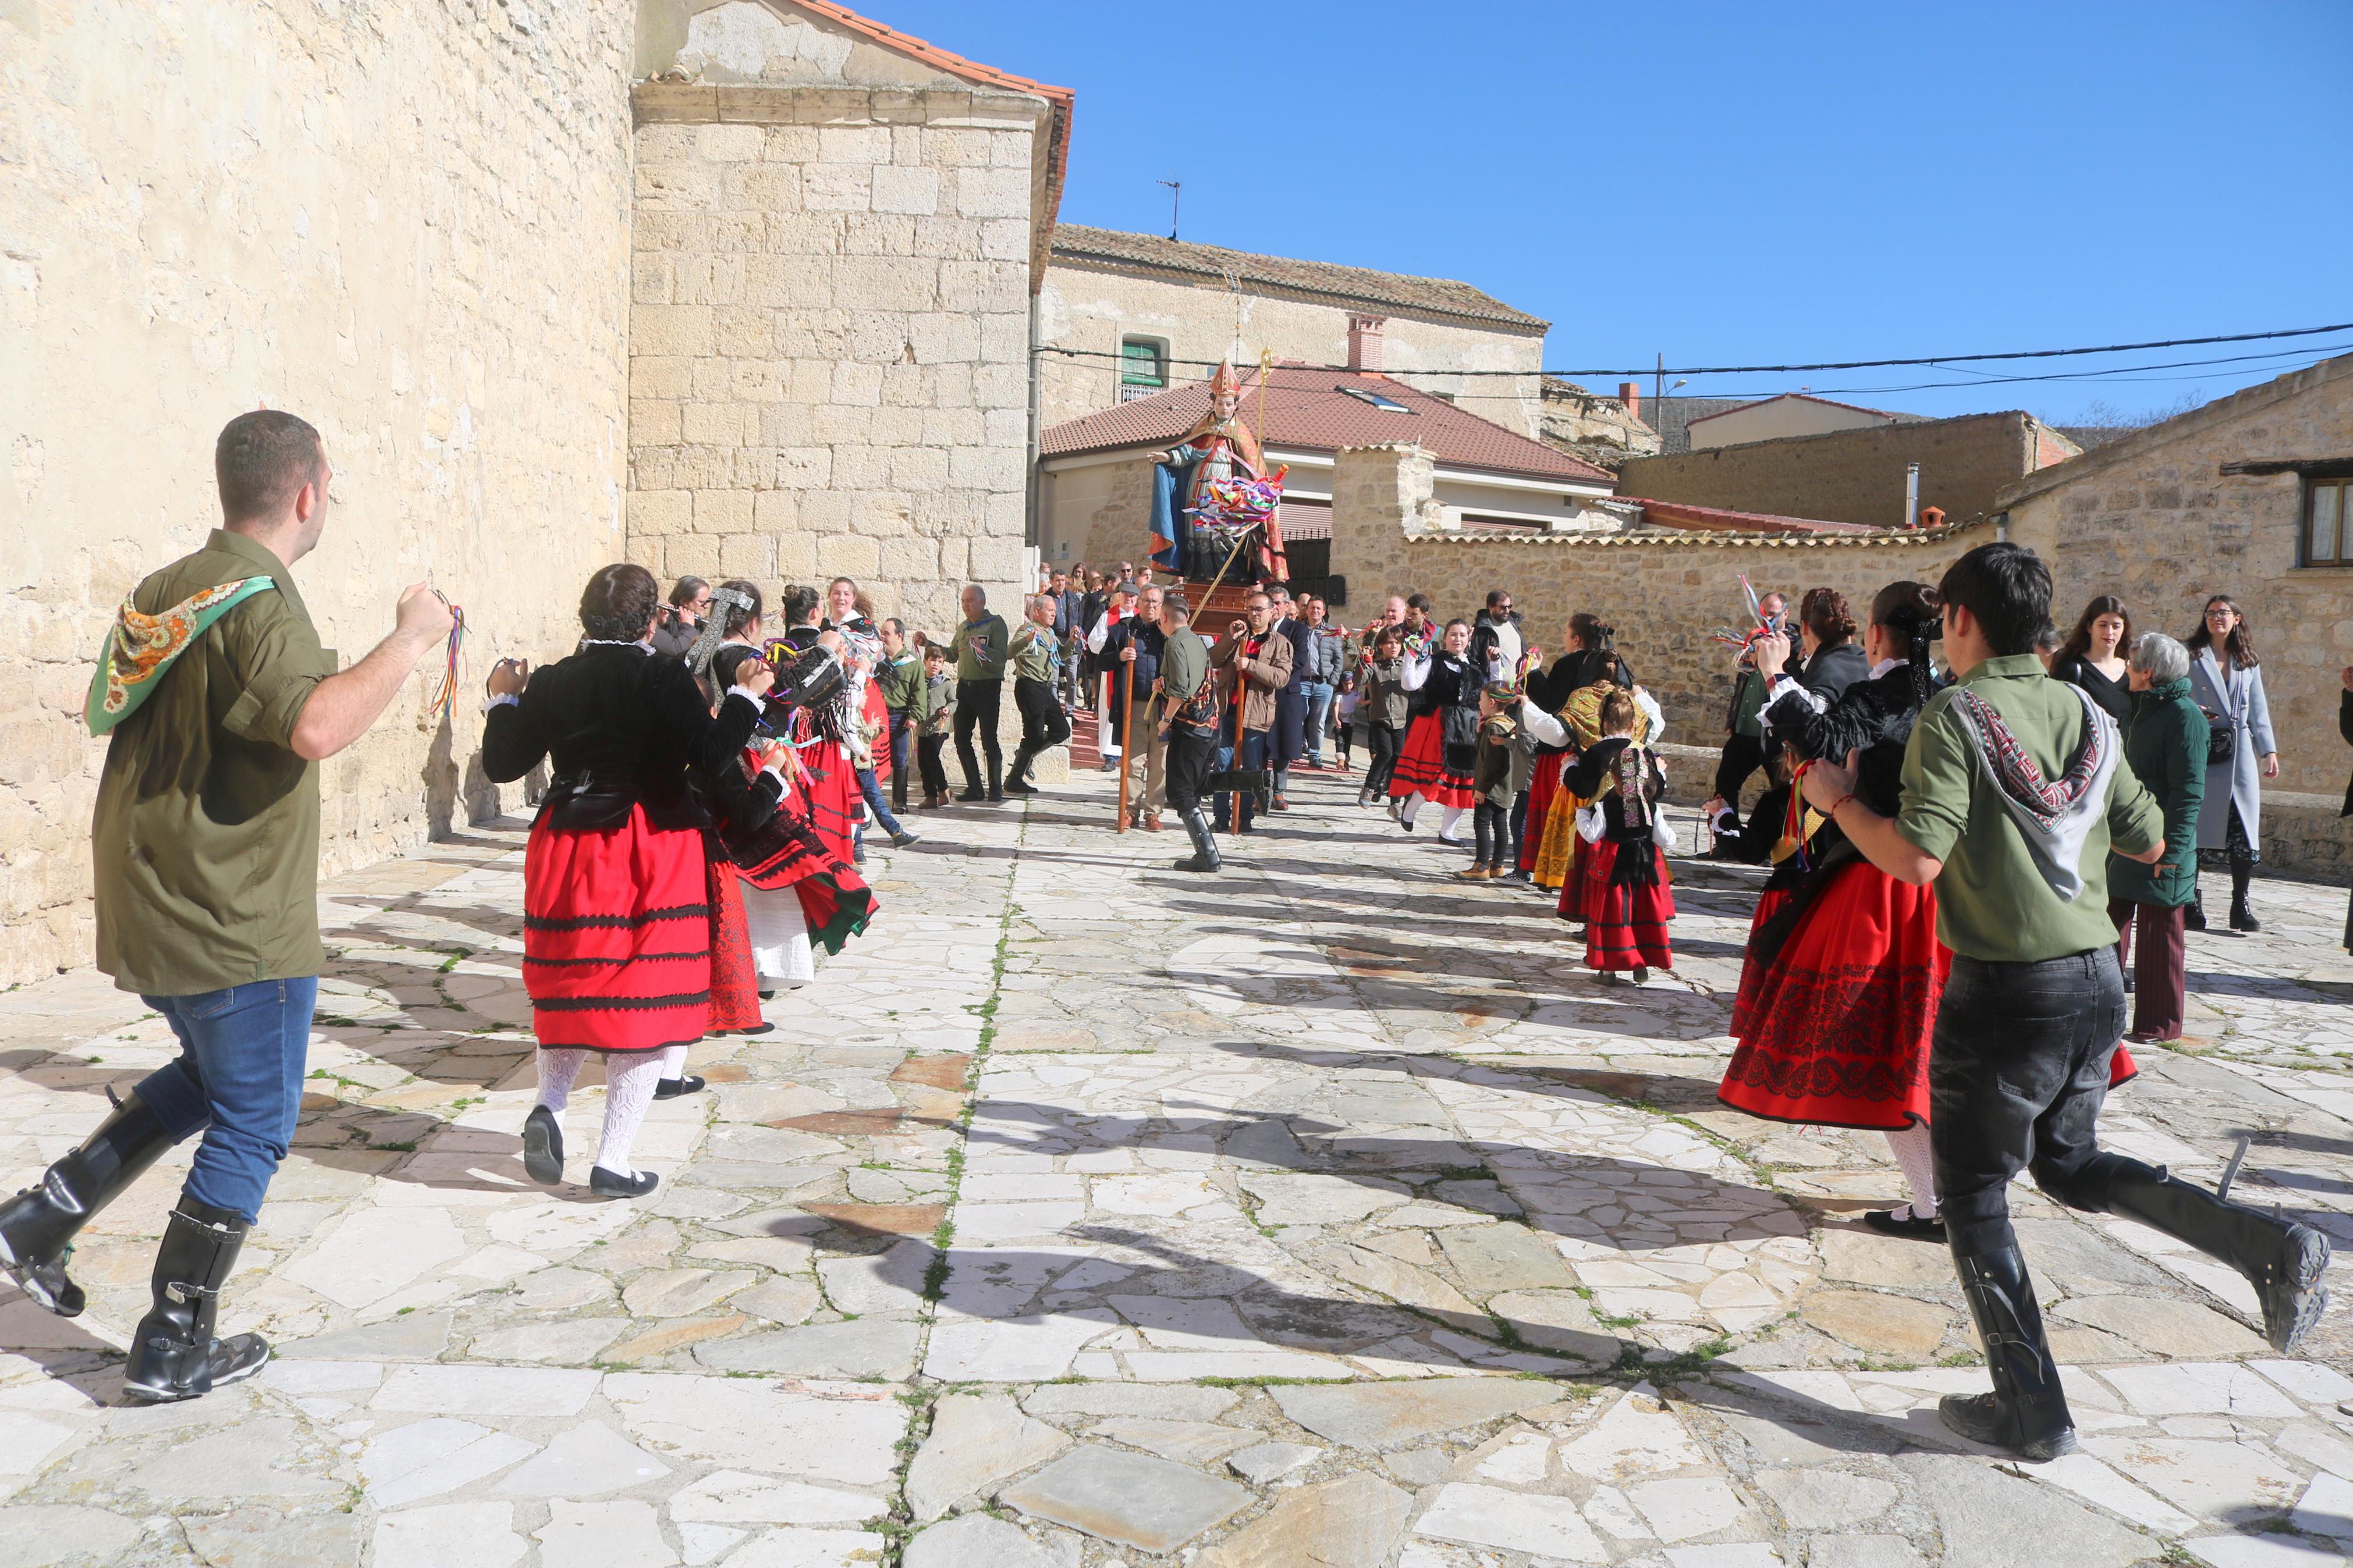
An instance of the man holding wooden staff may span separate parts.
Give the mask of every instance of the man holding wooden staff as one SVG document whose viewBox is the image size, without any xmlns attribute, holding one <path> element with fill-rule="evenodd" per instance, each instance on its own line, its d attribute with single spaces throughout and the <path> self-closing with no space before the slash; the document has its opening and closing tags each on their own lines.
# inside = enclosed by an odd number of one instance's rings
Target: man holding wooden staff
<svg viewBox="0 0 2353 1568">
<path fill-rule="evenodd" d="M 1155 585 L 1141 589 L 1134 612 L 1103 629 L 1102 645 L 1093 650 L 1103 656 L 1114 679 L 1113 703 L 1123 705 L 1117 733 L 1122 743 L 1121 761 L 1132 782 L 1123 799 L 1134 803 L 1124 826 L 1161 832 L 1160 813 L 1164 799 L 1165 739 L 1159 729 L 1160 706 L 1155 697 L 1166 637 L 1162 624 L 1165 590 Z"/>
</svg>

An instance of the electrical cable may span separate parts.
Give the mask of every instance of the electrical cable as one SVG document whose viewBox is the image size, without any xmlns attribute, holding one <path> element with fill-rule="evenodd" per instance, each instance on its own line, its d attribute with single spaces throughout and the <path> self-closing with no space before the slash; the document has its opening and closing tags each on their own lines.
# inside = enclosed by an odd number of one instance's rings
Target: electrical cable
<svg viewBox="0 0 2353 1568">
<path fill-rule="evenodd" d="M 1465 370 L 1442 373 L 1458 377 L 1549 375 L 1556 377 L 1656 377 L 1662 374 L 1689 376 L 1918 366 L 1935 368 L 1968 363 L 2081 356 L 2306 337 L 2353 331 L 2353 321 L 2303 328 L 2173 339 L 2110 345 L 1840 362 L 1752 365 L 1516 370 Z M 1125 356 L 1117 353 L 1041 344 L 1034 347 L 1031 353 L 1124 362 Z M 1166 359 L 1159 363 L 1171 366 L 1211 368 L 1219 362 Z M 1348 367 L 1334 365 L 1299 367 L 1345 373 Z"/>
</svg>

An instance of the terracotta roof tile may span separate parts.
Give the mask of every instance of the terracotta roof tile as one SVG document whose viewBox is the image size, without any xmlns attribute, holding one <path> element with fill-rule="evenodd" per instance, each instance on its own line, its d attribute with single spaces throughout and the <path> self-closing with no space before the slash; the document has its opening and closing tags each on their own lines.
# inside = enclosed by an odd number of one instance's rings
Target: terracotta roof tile
<svg viewBox="0 0 2353 1568">
<path fill-rule="evenodd" d="M 1318 369 L 1295 362 L 1277 362 L 1267 382 L 1261 437 L 1265 446 L 1323 450 L 1413 440 L 1446 466 L 1606 488 L 1614 484 L 1609 473 L 1458 407 L 1445 400 L 1380 375 Z M 1040 451 L 1046 458 L 1172 442 L 1188 433 L 1208 410 L 1207 383 L 1195 383 L 1049 427 L 1041 434 Z M 1261 428 L 1259 374 L 1254 369 L 1245 378 L 1241 414 L 1253 431 Z M 1382 409 L 1347 394 L 1352 387 L 1404 405 L 1406 412 Z"/>
<path fill-rule="evenodd" d="M 1262 255 L 1153 236 L 1062 224 L 1054 234 L 1051 253 L 1055 259 L 1091 260 L 1151 268 L 1223 282 L 1230 270 L 1244 281 L 1343 300 L 1510 326 L 1542 333 L 1549 322 L 1511 307 L 1467 283 L 1322 262 Z"/>
<path fill-rule="evenodd" d="M 1697 415 L 1688 420 L 1686 425 L 1694 425 L 1747 408 L 1760 407 L 1774 401 L 1802 401 L 1868 414 L 1899 422 L 1917 422 L 1926 416 L 1877 409 L 1801 393 L 1793 393 L 1739 403 L 1736 406 Z"/>
<path fill-rule="evenodd" d="M 1866 525 L 1746 511 L 1623 496 L 1617 500 L 1641 508 L 1644 524 L 1673 529 L 1757 532 L 1862 534 L 1883 531 Z"/>
</svg>

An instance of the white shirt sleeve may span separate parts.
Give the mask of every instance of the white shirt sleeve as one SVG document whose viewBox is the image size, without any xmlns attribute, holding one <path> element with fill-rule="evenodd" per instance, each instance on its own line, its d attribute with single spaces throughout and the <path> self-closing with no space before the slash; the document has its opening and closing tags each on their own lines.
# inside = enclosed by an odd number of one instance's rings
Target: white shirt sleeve
<svg viewBox="0 0 2353 1568">
<path fill-rule="evenodd" d="M 1661 742 L 1665 727 L 1662 710 L 1656 700 L 1644 688 L 1637 687 L 1632 693 L 1634 701 L 1648 717 L 1651 723 L 1651 731 L 1646 744 L 1654 747 Z"/>
<path fill-rule="evenodd" d="M 1432 656 L 1426 654 L 1418 658 L 1411 656 L 1406 657 L 1400 685 L 1402 689 L 1410 692 L 1419 690 L 1426 684 L 1431 671 L 1433 661 Z"/>
<path fill-rule="evenodd" d="M 484 704 L 483 710 L 485 714 L 496 708 L 503 706 L 520 706 L 520 693 L 503 693 L 490 698 Z"/>
<path fill-rule="evenodd" d="M 1770 717 L 1770 709 L 1786 695 L 1794 692 L 1818 713 L 1826 711 L 1828 704 L 1821 695 L 1802 686 L 1796 679 L 1784 674 L 1777 676 L 1767 684 L 1766 698 L 1758 715 L 1760 728 L 1768 731 L 1773 728 Z"/>
<path fill-rule="evenodd" d="M 1101 653 L 1103 649 L 1110 627 L 1110 620 L 1107 614 L 1099 619 L 1085 639 L 1089 652 Z"/>
<path fill-rule="evenodd" d="M 1546 713 L 1532 701 L 1525 699 L 1521 702 L 1520 721 L 1524 729 L 1544 745 L 1563 746 L 1569 744 L 1569 733 L 1566 725 L 1555 715 Z"/>
</svg>

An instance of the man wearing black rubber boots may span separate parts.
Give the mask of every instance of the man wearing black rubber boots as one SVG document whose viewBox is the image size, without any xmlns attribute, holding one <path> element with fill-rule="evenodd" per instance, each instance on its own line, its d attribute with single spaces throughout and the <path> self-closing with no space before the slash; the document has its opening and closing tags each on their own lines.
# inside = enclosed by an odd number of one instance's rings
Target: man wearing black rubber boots
<svg viewBox="0 0 2353 1568">
<path fill-rule="evenodd" d="M 1804 775 L 1804 793 L 1882 871 L 1908 884 L 1936 883 L 1939 938 L 1956 955 L 1938 1011 L 1929 1067 L 1935 1180 L 1949 1247 L 1992 1373 L 1992 1394 L 1943 1398 L 1944 1423 L 1965 1436 L 2039 1461 L 2073 1452 L 2076 1436 L 2007 1206 L 2007 1184 L 2024 1166 L 2043 1191 L 2073 1209 L 2117 1214 L 2167 1233 L 2239 1269 L 2257 1289 L 2271 1345 L 2285 1353 L 2322 1315 L 2328 1241 L 2315 1229 L 2255 1213 L 2096 1144 L 2096 1122 L 2126 1011 L 2106 908 L 2106 853 L 2154 864 L 2165 855 L 2163 811 L 2122 763 L 2116 724 L 2075 688 L 2050 679 L 2031 648 L 2050 612 L 2051 575 L 2031 551 L 2001 542 L 1969 551 L 1940 584 L 1953 684 L 1924 708 L 1907 745 L 1899 816 L 1883 817 L 1855 798 L 1852 769 L 1816 763 Z"/>
<path fill-rule="evenodd" d="M 203 1133 L 180 1199 L 167 1218 L 152 1279 L 153 1305 L 132 1335 L 124 1391 L 143 1402 L 185 1401 L 259 1372 L 270 1350 L 258 1335 L 213 1336 L 219 1295 L 295 1130 L 322 950 L 317 925 L 319 762 L 365 733 L 419 660 L 450 634 L 451 610 L 422 583 L 403 593 L 393 634 L 348 671 L 321 645 L 289 569 L 317 543 L 326 520 L 330 473 L 316 429 L 286 413 L 263 411 L 238 416 L 221 431 L 215 458 L 224 522 L 201 549 L 142 580 L 109 636 L 87 714 L 94 731 L 111 734 L 93 822 L 98 966 L 169 1022 L 184 1053 L 122 1097 L 98 1130 L 0 1209 L 0 1268 L 43 1308 L 70 1318 L 85 1304 L 65 1265 L 75 1235 L 179 1141 Z"/>
</svg>

